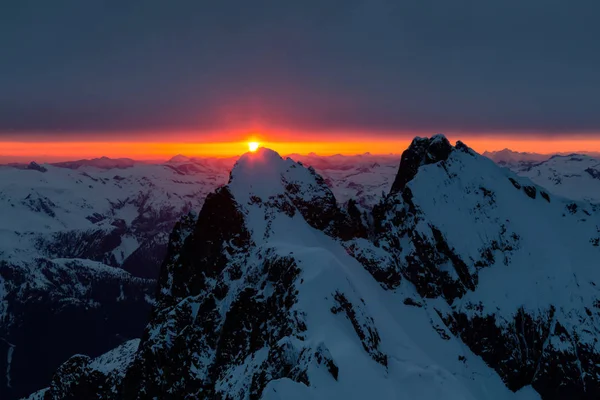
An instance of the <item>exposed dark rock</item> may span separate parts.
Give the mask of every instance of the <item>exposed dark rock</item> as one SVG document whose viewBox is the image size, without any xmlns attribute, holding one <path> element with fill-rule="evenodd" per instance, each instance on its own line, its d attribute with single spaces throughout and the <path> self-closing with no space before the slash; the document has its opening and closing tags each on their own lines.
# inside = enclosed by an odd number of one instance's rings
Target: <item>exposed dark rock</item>
<svg viewBox="0 0 600 400">
<path fill-rule="evenodd" d="M 453 148 L 446 138 L 442 135 L 437 135 L 431 138 L 415 138 L 412 142 L 408 149 L 403 152 L 401 159 L 399 170 L 391 189 L 392 194 L 402 191 L 408 182 L 414 178 L 420 166 L 435 163 L 441 161 L 446 160 L 450 154 Z"/>
<path fill-rule="evenodd" d="M 511 183 L 512 183 L 514 187 L 520 190 L 521 188 L 521 184 L 517 182 L 514 178 L 508 178 Z"/>
<path fill-rule="evenodd" d="M 473 289 L 476 277 L 471 276 L 466 265 L 448 246 L 438 229 L 431 226 L 433 241 L 421 235 L 417 232 L 412 232 L 411 239 L 415 251 L 405 257 L 406 263 L 403 272 L 406 278 L 410 280 L 416 287 L 420 295 L 427 298 L 442 296 L 450 303 L 455 299 L 463 296 L 467 289 Z M 450 261 L 458 274 L 459 280 L 452 278 L 448 271 L 439 270 L 438 266 Z"/>
<path fill-rule="evenodd" d="M 308 168 L 315 181 L 317 186 L 314 188 L 309 188 L 320 194 L 307 200 L 301 190 L 299 185 L 294 182 L 284 182 L 287 196 L 309 225 L 334 237 L 346 240 L 367 236 L 367 230 L 362 221 L 359 210 L 355 206 L 349 205 L 348 213 L 339 208 L 335 197 L 321 176 L 316 173 L 313 168 Z"/>
<path fill-rule="evenodd" d="M 363 242 L 349 241 L 344 243 L 347 253 L 353 257 L 362 264 L 365 269 L 386 289 L 394 289 L 400 285 L 402 278 L 401 270 L 399 265 L 392 257 L 382 257 L 380 251 L 376 251 L 377 249 L 368 242 Z"/>
<path fill-rule="evenodd" d="M 53 218 L 56 216 L 55 212 L 54 210 L 56 206 L 51 200 L 44 196 L 39 195 L 38 193 L 37 193 L 27 195 L 23 200 L 22 203 L 34 212 L 44 213 Z"/>
<path fill-rule="evenodd" d="M 86 219 L 95 224 L 102 221 L 106 219 L 106 216 L 103 215 L 98 213 L 93 213 L 93 214 L 86 217 Z"/>
<path fill-rule="evenodd" d="M 29 163 L 26 169 L 30 170 L 34 170 L 42 173 L 47 172 L 47 168 L 44 167 L 33 161 Z"/>
<path fill-rule="evenodd" d="M 596 169 L 592 168 L 589 168 L 585 169 L 585 172 L 589 174 L 592 178 L 596 179 L 600 179 L 600 171 Z"/>
<path fill-rule="evenodd" d="M 112 252 L 121 244 L 122 228 L 117 228 L 108 231 L 101 229 L 82 231 L 71 231 L 57 232 L 49 238 L 40 237 L 37 242 L 37 248 L 47 256 L 53 258 L 79 258 L 102 262 L 102 263 L 116 267 L 118 264 Z"/>
<path fill-rule="evenodd" d="M 360 339 L 364 349 L 375 361 L 386 367 L 387 367 L 387 356 L 379 350 L 380 337 L 372 318 L 365 313 L 359 305 L 353 304 L 349 301 L 343 293 L 338 292 L 334 294 L 335 304 L 331 310 L 334 314 L 343 312 L 350 321 L 355 331 Z"/>
<path fill-rule="evenodd" d="M 422 307 L 422 304 L 409 297 L 408 297 L 404 299 L 403 303 L 406 305 L 408 305 L 418 307 Z"/>
<path fill-rule="evenodd" d="M 572 214 L 575 214 L 578 210 L 578 205 L 575 203 L 571 203 L 566 206 L 568 211 Z"/>
<path fill-rule="evenodd" d="M 523 189 L 526 195 L 535 200 L 537 191 L 536 188 L 534 186 L 523 186 Z"/>
<path fill-rule="evenodd" d="M 176 227 L 172 233 L 166 259 L 160 273 L 161 290 L 157 299 L 165 307 L 188 296 L 200 294 L 206 287 L 206 278 L 216 278 L 223 270 L 228 263 L 227 252 L 232 251 L 238 253 L 247 249 L 250 244 L 250 237 L 245 225 L 243 217 L 237 208 L 232 196 L 227 188 L 223 187 L 208 195 L 191 234 L 182 238 L 182 229 L 189 229 L 190 221 Z"/>
</svg>

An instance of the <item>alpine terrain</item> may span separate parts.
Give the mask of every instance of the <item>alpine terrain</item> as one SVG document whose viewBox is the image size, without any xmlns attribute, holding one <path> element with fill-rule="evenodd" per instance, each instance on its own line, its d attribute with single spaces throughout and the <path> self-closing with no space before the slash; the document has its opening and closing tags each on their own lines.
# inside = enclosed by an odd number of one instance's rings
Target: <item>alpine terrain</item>
<svg viewBox="0 0 600 400">
<path fill-rule="evenodd" d="M 594 203 L 600 203 L 600 158 L 578 154 L 572 154 L 565 156 L 556 155 L 546 161 L 527 166 L 512 167 L 519 175 L 527 177 L 537 184 L 547 188 L 551 192 L 555 194 L 573 199 L 584 200 Z"/>
<path fill-rule="evenodd" d="M 0 398 L 9 400 L 18 398 L 45 386 L 56 369 L 73 354 L 80 353 L 95 357 L 131 339 L 142 335 L 152 305 L 161 263 L 166 256 L 170 231 L 181 217 L 199 211 L 207 194 L 226 183 L 234 160 L 219 158 L 192 158 L 179 155 L 164 163 L 144 163 L 128 159 L 103 158 L 46 164 L 31 163 L 0 166 Z M 389 191 L 397 166 L 397 157 L 363 155 L 322 157 L 313 154 L 307 156 L 293 155 L 296 159 L 313 166 L 321 172 L 341 203 L 351 201 L 364 213 L 379 201 L 382 191 Z"/>
<path fill-rule="evenodd" d="M 560 198 L 471 150 L 459 141 L 453 147 L 441 134 L 430 138 L 415 138 L 404 154 L 390 190 L 371 211 L 360 211 L 353 200 L 341 207 L 323 178 L 312 169 L 265 149 L 242 156 L 232 169 L 228 183 L 207 196 L 197 216 L 189 215 L 176 224 L 170 236 L 166 258 L 162 265 L 154 307 L 141 340 L 130 340 L 101 356 L 74 355 L 55 372 L 47 388 L 32 395 L 30 399 L 150 399 L 154 398 L 245 399 L 597 399 L 600 395 L 600 271 L 599 267 L 600 215 L 595 205 Z"/>
<path fill-rule="evenodd" d="M 26 395 L 34 388 L 43 387 L 57 367 L 76 352 L 97 356 L 132 338 L 140 337 L 152 307 L 160 265 L 166 254 L 169 234 L 180 217 L 201 206 L 206 194 L 227 180 L 227 168 L 214 162 L 202 164 L 185 159 L 176 159 L 161 165 L 141 164 L 126 159 L 114 160 L 104 158 L 47 165 L 31 164 L 0 167 L 0 398 L 10 400 Z"/>
</svg>

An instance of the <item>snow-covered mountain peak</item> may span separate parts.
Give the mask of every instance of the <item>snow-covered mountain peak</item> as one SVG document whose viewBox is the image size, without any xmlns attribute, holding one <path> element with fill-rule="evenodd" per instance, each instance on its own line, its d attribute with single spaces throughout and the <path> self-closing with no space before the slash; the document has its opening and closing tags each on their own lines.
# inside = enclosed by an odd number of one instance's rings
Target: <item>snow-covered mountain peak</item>
<svg viewBox="0 0 600 400">
<path fill-rule="evenodd" d="M 228 188 L 239 203 L 253 203 L 272 200 L 279 196 L 290 195 L 309 201 L 313 200 L 317 197 L 330 196 L 335 203 L 332 193 L 321 177 L 315 173 L 314 169 L 305 167 L 289 158 L 284 159 L 275 151 L 265 148 L 261 148 L 255 152 L 249 152 L 240 157 L 231 172 Z"/>
<path fill-rule="evenodd" d="M 361 229 L 358 221 L 353 222 L 339 207 L 335 197 L 323 178 L 312 168 L 307 168 L 289 158 L 284 159 L 275 151 L 265 148 L 261 148 L 255 152 L 244 154 L 233 167 L 227 189 L 232 196 L 254 232 L 260 236 L 268 237 L 273 232 L 272 223 L 282 215 L 293 217 L 297 212 L 314 228 L 326 231 L 335 236 L 347 237 L 365 234 L 356 232 Z"/>
<path fill-rule="evenodd" d="M 456 150 L 473 155 L 475 153 L 460 141 L 456 143 L 455 147 L 451 145 L 447 138 L 442 134 L 438 134 L 429 138 L 415 137 L 409 147 L 403 152 L 399 169 L 390 193 L 395 193 L 401 191 L 409 181 L 413 179 L 421 166 L 432 164 L 446 160 L 451 153 Z"/>
<path fill-rule="evenodd" d="M 520 177 L 460 144 L 453 148 L 445 144 L 437 154 L 431 151 L 430 140 L 419 139 L 403 155 L 396 188 L 374 212 L 379 244 L 390 253 L 399 266 L 403 277 L 410 281 L 424 298 L 444 299 L 450 308 L 437 308 L 453 333 L 462 337 L 465 343 L 499 373 L 509 388 L 517 390 L 525 383 L 532 383 L 545 399 L 558 390 L 564 399 L 567 393 L 578 393 L 572 398 L 592 398 L 599 385 L 597 336 L 600 332 L 597 284 L 600 280 L 597 267 L 599 215 L 591 204 L 577 203 L 550 194 L 526 178 Z M 382 281 L 388 288 L 398 286 L 392 263 L 386 270 L 391 278 Z M 517 329 L 537 331 L 534 335 L 515 333 Z M 522 343 L 531 350 L 516 356 Z M 519 357 L 525 362 L 516 363 L 512 357 Z M 559 379 L 563 380 L 559 388 L 554 386 Z M 586 366 L 577 371 L 578 362 Z"/>
<path fill-rule="evenodd" d="M 257 196 L 264 199 L 282 193 L 282 187 L 281 183 L 283 175 L 297 164 L 289 158 L 284 160 L 277 152 L 266 148 L 260 148 L 255 152 L 248 152 L 241 156 L 234 166 L 231 172 L 229 184 L 230 189 L 239 196 Z"/>
</svg>

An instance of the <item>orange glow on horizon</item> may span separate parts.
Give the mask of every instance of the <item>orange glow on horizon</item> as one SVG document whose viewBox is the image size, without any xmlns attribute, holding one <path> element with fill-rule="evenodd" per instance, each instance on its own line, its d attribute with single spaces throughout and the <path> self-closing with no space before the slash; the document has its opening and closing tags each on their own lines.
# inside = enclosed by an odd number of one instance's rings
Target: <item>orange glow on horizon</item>
<svg viewBox="0 0 600 400">
<path fill-rule="evenodd" d="M 364 136 L 361 138 L 353 137 L 346 141 L 331 139 L 324 141 L 277 141 L 261 140 L 222 142 L 199 143 L 189 142 L 108 142 L 104 141 L 86 142 L 73 141 L 69 142 L 0 142 L 0 162 L 7 158 L 21 159 L 26 158 L 40 162 L 47 162 L 101 157 L 122 158 L 129 158 L 141 160 L 164 160 L 178 154 L 201 157 L 232 157 L 241 155 L 254 147 L 260 146 L 272 149 L 282 155 L 315 153 L 324 156 L 338 154 L 348 155 L 369 152 L 373 154 L 401 154 L 409 145 L 413 137 L 394 140 L 383 138 L 370 138 Z M 447 135 L 452 144 L 457 140 L 461 140 L 479 153 L 507 148 L 515 151 L 543 153 L 566 152 L 600 152 L 600 138 L 556 139 L 493 137 Z"/>
</svg>

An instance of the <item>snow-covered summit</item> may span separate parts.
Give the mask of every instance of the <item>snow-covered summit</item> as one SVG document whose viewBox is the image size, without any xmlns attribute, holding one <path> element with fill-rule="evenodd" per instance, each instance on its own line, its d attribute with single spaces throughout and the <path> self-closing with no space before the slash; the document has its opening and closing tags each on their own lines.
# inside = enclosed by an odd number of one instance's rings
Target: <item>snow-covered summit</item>
<svg viewBox="0 0 600 400">
<path fill-rule="evenodd" d="M 228 187 L 238 202 L 243 203 L 260 199 L 264 201 L 291 192 L 300 197 L 304 196 L 306 201 L 312 200 L 311 196 L 318 195 L 331 195 L 331 191 L 326 186 L 322 178 L 316 174 L 313 168 L 307 169 L 290 158 L 283 159 L 278 153 L 270 149 L 262 147 L 255 152 L 249 152 L 241 156 L 231 171 Z"/>
<path fill-rule="evenodd" d="M 289 158 L 285 160 L 276 152 L 267 148 L 262 147 L 254 152 L 248 152 L 241 156 L 232 169 L 229 182 L 229 187 L 231 191 L 239 196 L 257 196 L 264 199 L 282 193 L 282 177 L 292 169 L 297 164 Z"/>
</svg>

